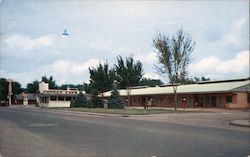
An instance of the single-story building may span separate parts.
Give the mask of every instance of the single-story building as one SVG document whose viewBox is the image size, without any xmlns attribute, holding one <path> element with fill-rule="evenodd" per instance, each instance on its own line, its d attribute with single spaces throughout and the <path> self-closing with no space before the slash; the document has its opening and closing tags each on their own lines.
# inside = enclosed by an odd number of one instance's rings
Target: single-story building
<svg viewBox="0 0 250 157">
<path fill-rule="evenodd" d="M 16 106 L 17 105 L 36 105 L 37 103 L 37 95 L 34 93 L 22 93 L 20 94 L 16 94 L 14 98 Z"/>
<path fill-rule="evenodd" d="M 67 90 L 61 90 L 53 89 L 49 89 L 49 87 L 48 83 L 42 82 L 40 83 L 39 84 L 39 91 L 37 95 L 38 95 L 38 106 L 41 107 L 49 108 L 50 107 L 70 107 L 71 100 L 72 101 L 74 101 L 75 97 L 81 92 L 77 89 L 67 88 Z"/>
<path fill-rule="evenodd" d="M 221 108 L 249 108 L 250 104 L 250 79 L 248 78 L 246 79 L 223 80 L 219 81 L 205 81 L 194 84 L 178 85 L 177 89 L 178 107 L 187 107 L 194 108 L 192 107 Z M 127 106 L 145 106 L 150 99 L 152 107 L 174 107 L 174 94 L 172 85 L 164 85 L 166 86 L 146 87 L 133 87 L 126 89 L 122 89 L 118 91 L 122 97 L 127 104 Z M 111 94 L 111 91 L 109 91 L 104 93 L 104 97 L 108 98 Z"/>
</svg>

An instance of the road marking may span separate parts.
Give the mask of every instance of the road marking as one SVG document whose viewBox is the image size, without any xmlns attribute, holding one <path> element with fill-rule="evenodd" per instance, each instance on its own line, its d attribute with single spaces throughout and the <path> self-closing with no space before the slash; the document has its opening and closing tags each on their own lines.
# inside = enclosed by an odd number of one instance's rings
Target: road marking
<svg viewBox="0 0 250 157">
<path fill-rule="evenodd" d="M 52 124 L 38 123 L 33 123 L 28 125 L 30 126 L 28 127 L 43 127 L 54 126 L 58 126 L 58 124 Z"/>
<path fill-rule="evenodd" d="M 3 156 L 0 152 L 0 157 L 4 157 Z"/>
</svg>

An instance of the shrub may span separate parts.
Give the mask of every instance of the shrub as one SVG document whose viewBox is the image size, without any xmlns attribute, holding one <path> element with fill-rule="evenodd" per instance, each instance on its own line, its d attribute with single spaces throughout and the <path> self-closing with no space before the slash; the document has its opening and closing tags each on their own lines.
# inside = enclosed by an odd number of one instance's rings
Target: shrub
<svg viewBox="0 0 250 157">
<path fill-rule="evenodd" d="M 124 104 L 123 100 L 118 91 L 116 87 L 117 86 L 113 86 L 113 89 L 111 93 L 111 97 L 108 99 L 108 103 L 106 104 L 108 104 L 108 108 L 113 109 L 122 109 L 124 108 Z"/>
<path fill-rule="evenodd" d="M 87 103 L 87 100 L 84 94 L 82 93 L 80 93 L 75 99 L 75 100 L 71 102 L 70 107 L 86 107 Z"/>
<path fill-rule="evenodd" d="M 104 106 L 102 101 L 100 97 L 98 97 L 98 93 L 97 92 L 93 92 L 91 98 L 92 99 L 87 100 L 86 107 L 91 108 L 103 108 L 103 106 Z"/>
</svg>

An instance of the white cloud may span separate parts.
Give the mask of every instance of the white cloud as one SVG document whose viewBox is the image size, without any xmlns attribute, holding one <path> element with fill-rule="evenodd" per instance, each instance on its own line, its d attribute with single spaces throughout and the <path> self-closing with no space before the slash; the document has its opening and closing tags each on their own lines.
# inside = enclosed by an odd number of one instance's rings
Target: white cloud
<svg viewBox="0 0 250 157">
<path fill-rule="evenodd" d="M 236 21 L 235 21 L 231 27 L 230 32 L 228 32 L 228 36 L 227 34 L 225 40 L 226 40 L 228 44 L 233 44 L 237 45 L 240 44 L 241 39 L 242 41 L 240 34 L 241 36 L 241 33 L 243 30 L 246 24 L 246 19 L 244 18 L 242 18 L 240 19 Z"/>
<path fill-rule="evenodd" d="M 53 46 L 54 43 L 56 39 L 56 36 L 54 35 L 48 35 L 42 36 L 35 38 L 31 39 L 30 37 L 24 35 L 16 34 L 18 35 L 13 35 L 7 38 L 5 41 L 6 44 L 11 47 L 18 48 L 25 50 L 32 50 L 39 49 L 45 47 Z"/>
<path fill-rule="evenodd" d="M 248 67 L 249 69 L 249 52 L 247 49 L 246 51 L 238 52 L 235 56 L 234 58 L 227 60 L 223 60 L 219 58 L 216 56 L 211 56 L 204 58 L 203 58 L 199 61 L 190 65 L 190 71 L 193 76 L 217 76 L 230 75 L 232 76 L 242 74 Z"/>
<path fill-rule="evenodd" d="M 89 73 L 88 68 L 97 66 L 99 63 L 104 61 L 97 59 L 94 58 L 89 60 L 84 63 L 80 63 L 72 61 L 60 60 L 48 65 L 45 65 L 31 71 L 25 72 L 20 73 L 20 72 L 16 73 L 8 72 L 2 69 L 1 69 L 0 73 L 2 77 L 9 78 L 19 82 L 25 87 L 27 83 L 33 82 L 35 80 L 40 80 L 42 76 L 46 75 L 47 76 L 53 76 L 54 80 L 56 80 L 56 83 L 60 85 L 66 83 L 71 83 L 76 84 L 86 82 L 90 81 L 89 80 Z"/>
<path fill-rule="evenodd" d="M 158 74 L 149 72 L 147 72 L 143 75 L 145 78 L 158 79 L 162 79 Z"/>
<path fill-rule="evenodd" d="M 100 61 L 101 63 L 101 60 L 95 59 L 91 59 L 84 63 L 79 63 L 71 61 L 67 61 L 63 60 L 57 61 L 50 65 L 49 66 L 48 64 L 46 68 L 50 69 L 54 72 L 61 75 L 65 76 L 72 75 L 77 75 L 81 73 L 88 73 L 88 69 L 89 67 L 93 67 L 99 64 Z"/>
<path fill-rule="evenodd" d="M 94 40 L 89 42 L 89 47 L 92 49 L 104 51 L 108 50 L 112 50 L 113 48 L 113 42 L 110 40 L 106 40 L 103 38 L 100 37 Z"/>
<path fill-rule="evenodd" d="M 143 53 L 139 52 L 134 54 L 134 58 L 137 60 L 140 60 L 142 63 L 147 64 L 151 64 L 153 65 L 157 60 L 157 54 L 153 52 L 147 53 Z"/>
</svg>

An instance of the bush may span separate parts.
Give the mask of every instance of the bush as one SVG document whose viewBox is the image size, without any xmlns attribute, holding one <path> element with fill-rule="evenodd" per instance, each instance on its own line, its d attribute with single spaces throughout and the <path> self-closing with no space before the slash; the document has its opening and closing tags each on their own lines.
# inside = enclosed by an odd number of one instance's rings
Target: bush
<svg viewBox="0 0 250 157">
<path fill-rule="evenodd" d="M 91 102 L 93 107 L 96 108 L 103 108 L 104 106 L 102 101 L 101 98 L 96 95 L 98 94 L 93 94 L 91 98 Z"/>
<path fill-rule="evenodd" d="M 114 85 L 112 92 L 111 91 L 111 96 L 108 100 L 108 108 L 113 109 L 124 109 L 124 104 L 123 100 L 118 91 L 116 87 Z"/>
<path fill-rule="evenodd" d="M 87 100 L 84 94 L 82 93 L 80 93 L 75 99 L 75 100 L 71 102 L 70 107 L 86 107 L 87 105 Z"/>
<path fill-rule="evenodd" d="M 97 92 L 93 92 L 91 98 L 92 99 L 87 100 L 86 107 L 91 108 L 103 108 L 103 106 L 104 106 L 102 101 L 100 97 L 98 97 L 98 93 Z"/>
</svg>

